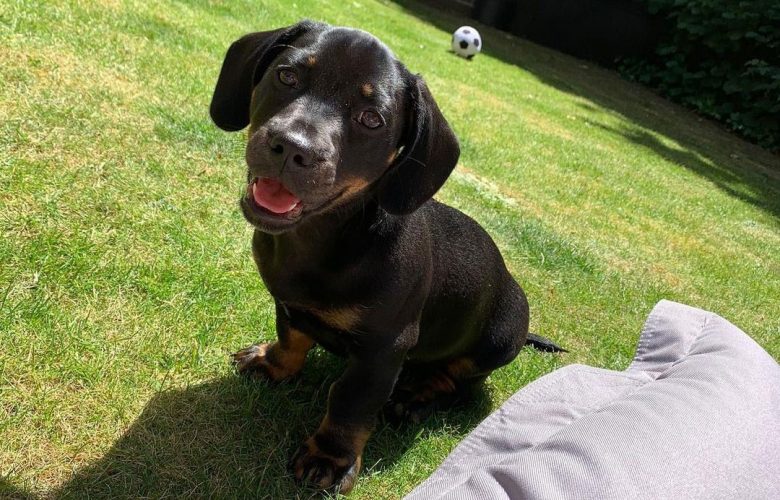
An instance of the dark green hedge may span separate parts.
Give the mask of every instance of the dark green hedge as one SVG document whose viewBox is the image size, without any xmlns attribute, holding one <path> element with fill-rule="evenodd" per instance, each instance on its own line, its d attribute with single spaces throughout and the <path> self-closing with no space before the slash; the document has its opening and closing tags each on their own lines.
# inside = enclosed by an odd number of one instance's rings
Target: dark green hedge
<svg viewBox="0 0 780 500">
<path fill-rule="evenodd" d="M 763 146 L 776 151 L 780 150 L 780 0 L 644 0 L 649 10 L 663 19 L 666 27 L 653 56 L 624 60 L 621 66 L 622 71 L 633 79 L 660 90 L 666 96 L 726 123 L 739 133 Z"/>
</svg>

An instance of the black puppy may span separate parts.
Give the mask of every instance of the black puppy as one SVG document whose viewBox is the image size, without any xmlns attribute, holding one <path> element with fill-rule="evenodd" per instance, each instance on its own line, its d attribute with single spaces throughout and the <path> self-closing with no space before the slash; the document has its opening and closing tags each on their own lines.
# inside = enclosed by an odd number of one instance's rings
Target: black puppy
<svg viewBox="0 0 780 500">
<path fill-rule="evenodd" d="M 250 125 L 246 153 L 248 189 L 240 204 L 246 219 L 254 225 L 253 254 L 263 280 L 276 302 L 277 342 L 252 346 L 233 355 L 240 373 L 259 373 L 275 382 L 294 376 L 302 369 L 307 352 L 316 344 L 349 360 L 346 370 L 330 389 L 327 412 L 317 432 L 302 445 L 290 463 L 295 476 L 325 488 L 336 484 L 343 493 L 351 489 L 360 468 L 362 452 L 378 412 L 385 404 L 399 416 L 419 417 L 434 404 L 450 401 L 514 358 L 528 338 L 529 311 L 526 296 L 507 270 L 493 241 L 478 224 L 462 213 L 431 199 L 453 170 L 459 157 L 458 142 L 421 77 L 411 74 L 379 40 L 362 31 L 304 22 L 290 27 L 247 35 L 232 44 L 225 57 L 209 111 L 220 128 L 233 132 Z M 537 337 L 543 348 L 554 346 Z"/>
</svg>

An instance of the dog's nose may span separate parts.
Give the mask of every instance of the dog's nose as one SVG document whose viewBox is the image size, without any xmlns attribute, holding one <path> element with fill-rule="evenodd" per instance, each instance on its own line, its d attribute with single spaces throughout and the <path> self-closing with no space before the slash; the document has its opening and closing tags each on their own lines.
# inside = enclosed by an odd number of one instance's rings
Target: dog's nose
<svg viewBox="0 0 780 500">
<path fill-rule="evenodd" d="M 312 149 L 304 138 L 285 134 L 275 134 L 269 140 L 269 145 L 272 152 L 281 157 L 284 166 L 288 166 L 292 165 L 300 167 L 308 167 L 313 165 L 314 161 L 314 154 Z"/>
</svg>

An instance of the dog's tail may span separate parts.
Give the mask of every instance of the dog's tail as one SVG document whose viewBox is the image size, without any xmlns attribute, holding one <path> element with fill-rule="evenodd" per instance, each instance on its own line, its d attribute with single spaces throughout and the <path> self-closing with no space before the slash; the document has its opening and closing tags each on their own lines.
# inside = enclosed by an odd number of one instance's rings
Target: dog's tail
<svg viewBox="0 0 780 500">
<path fill-rule="evenodd" d="M 529 334 L 526 340 L 526 344 L 531 346 L 538 350 L 546 352 L 568 352 L 567 350 L 559 346 L 549 339 L 532 333 Z"/>
</svg>

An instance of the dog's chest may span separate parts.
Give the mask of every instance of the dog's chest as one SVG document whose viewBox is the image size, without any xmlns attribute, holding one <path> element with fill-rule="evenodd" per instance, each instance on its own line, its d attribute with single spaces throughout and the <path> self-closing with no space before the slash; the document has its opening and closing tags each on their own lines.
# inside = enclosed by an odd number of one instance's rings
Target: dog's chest
<svg viewBox="0 0 780 500">
<path fill-rule="evenodd" d="M 295 259 L 279 260 L 255 251 L 255 259 L 258 269 L 267 288 L 276 301 L 285 308 L 288 314 L 292 311 L 309 314 L 329 327 L 345 331 L 352 331 L 359 322 L 362 307 L 358 299 L 365 290 L 356 290 L 354 284 L 354 279 L 348 271 L 336 272 L 326 270 L 321 266 L 311 266 L 305 265 Z"/>
<path fill-rule="evenodd" d="M 348 244 L 328 242 L 321 245 L 301 246 L 282 243 L 268 235 L 257 233 L 253 239 L 253 257 L 260 273 L 269 291 L 277 300 L 300 305 L 305 308 L 321 310 L 348 307 L 362 301 L 378 288 L 376 277 L 377 262 L 365 253 L 355 252 L 354 247 Z"/>
</svg>

